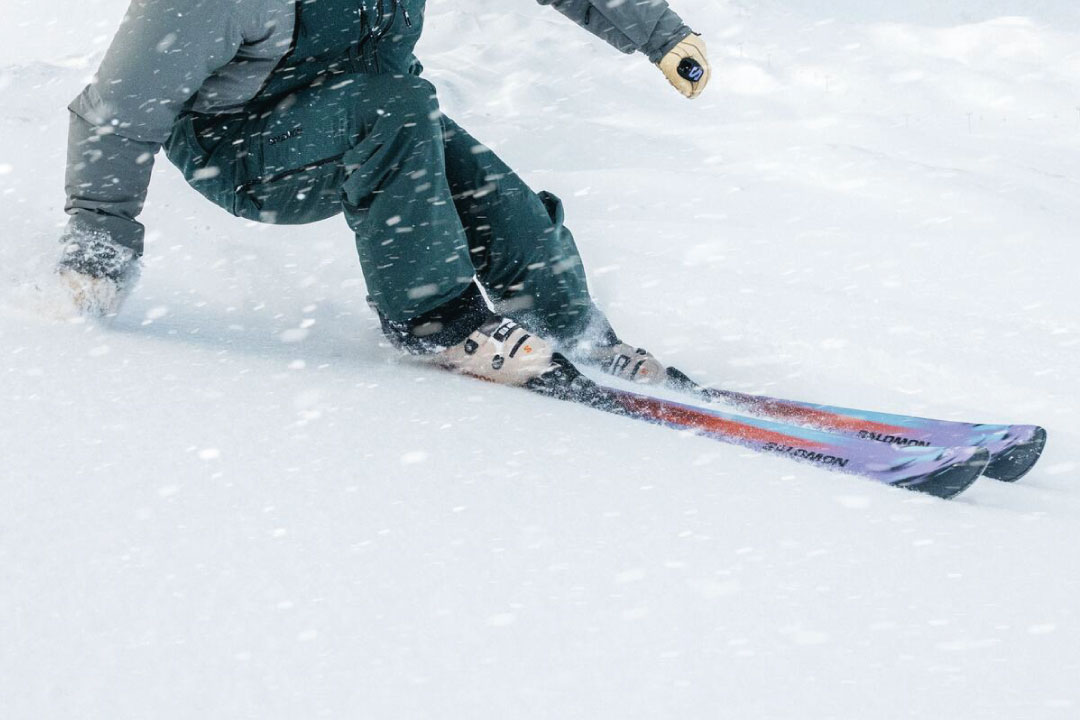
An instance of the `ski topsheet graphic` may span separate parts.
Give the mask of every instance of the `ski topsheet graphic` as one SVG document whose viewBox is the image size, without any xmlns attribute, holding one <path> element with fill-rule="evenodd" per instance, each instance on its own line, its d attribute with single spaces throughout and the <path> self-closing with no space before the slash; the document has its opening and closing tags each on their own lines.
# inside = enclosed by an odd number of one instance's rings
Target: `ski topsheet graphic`
<svg viewBox="0 0 1080 720">
<path fill-rule="evenodd" d="M 758 418 L 735 415 L 712 408 L 702 408 L 628 391 L 601 386 L 585 377 L 569 362 L 557 355 L 558 369 L 532 381 L 527 388 L 542 394 L 618 415 L 697 434 L 701 436 L 812 464 L 831 470 L 863 477 L 890 485 L 919 491 L 945 498 L 953 497 L 971 485 L 986 468 L 990 455 L 986 448 L 969 446 L 931 447 L 920 445 L 899 446 Z"/>
<path fill-rule="evenodd" d="M 712 403 L 722 403 L 740 412 L 784 423 L 822 430 L 848 437 L 894 446 L 923 447 L 983 446 L 990 452 L 990 461 L 984 473 L 987 477 L 1010 482 L 1017 480 L 1029 471 L 1039 459 L 1046 442 L 1047 434 L 1043 428 L 1033 425 L 997 425 L 966 423 L 875 412 L 788 400 L 703 387 L 678 370 L 668 369 L 668 387 L 687 393 Z"/>
</svg>

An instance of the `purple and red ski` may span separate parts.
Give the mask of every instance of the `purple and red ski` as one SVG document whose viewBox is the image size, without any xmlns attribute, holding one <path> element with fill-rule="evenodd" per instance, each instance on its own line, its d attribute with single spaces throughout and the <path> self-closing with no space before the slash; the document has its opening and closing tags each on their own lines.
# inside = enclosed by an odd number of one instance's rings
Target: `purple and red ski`
<svg viewBox="0 0 1080 720">
<path fill-rule="evenodd" d="M 557 355 L 559 369 L 531 382 L 527 387 L 538 393 L 638 420 L 694 433 L 701 436 L 808 463 L 831 470 L 864 477 L 893 486 L 914 490 L 949 499 L 970 486 L 984 471 L 990 458 L 988 449 L 963 443 L 942 447 L 930 447 L 919 444 L 904 446 L 870 442 L 857 436 L 845 435 L 753 417 L 743 417 L 708 407 L 696 407 L 633 392 L 602 386 L 585 377 L 569 362 Z"/>
</svg>

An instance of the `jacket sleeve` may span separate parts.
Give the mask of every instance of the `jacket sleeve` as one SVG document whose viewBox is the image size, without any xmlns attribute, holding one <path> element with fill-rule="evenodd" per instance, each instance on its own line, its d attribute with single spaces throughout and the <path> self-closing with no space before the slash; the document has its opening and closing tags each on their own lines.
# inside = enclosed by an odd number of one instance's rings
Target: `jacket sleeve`
<svg viewBox="0 0 1080 720">
<path fill-rule="evenodd" d="M 537 0 L 542 5 L 549 5 L 581 26 L 624 53 L 644 52 L 654 64 L 660 61 L 665 54 L 692 31 L 664 0 L 623 0 L 619 3 L 608 0 Z"/>
<path fill-rule="evenodd" d="M 143 226 L 134 220 L 144 203 L 154 158 L 184 106 L 212 73 L 231 61 L 243 41 L 233 13 L 237 4 L 228 0 L 133 0 L 93 80 L 69 106 L 72 115 L 69 129 L 65 211 L 71 216 L 66 234 L 92 232 L 142 253 Z"/>
</svg>

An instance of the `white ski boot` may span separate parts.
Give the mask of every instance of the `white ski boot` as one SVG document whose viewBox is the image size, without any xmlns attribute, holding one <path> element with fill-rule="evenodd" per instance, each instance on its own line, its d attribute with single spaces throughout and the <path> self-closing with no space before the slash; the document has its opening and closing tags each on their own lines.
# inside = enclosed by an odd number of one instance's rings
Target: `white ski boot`
<svg viewBox="0 0 1080 720">
<path fill-rule="evenodd" d="M 517 386 L 524 386 L 559 367 L 554 359 L 554 350 L 549 342 L 529 332 L 512 320 L 498 315 L 493 315 L 461 343 L 424 357 L 424 360 L 457 372 L 502 384 Z"/>
<path fill-rule="evenodd" d="M 664 384 L 667 378 L 666 368 L 651 354 L 644 349 L 635 347 L 619 341 L 610 345 L 591 344 L 585 348 L 581 348 L 576 356 L 583 362 L 597 366 L 606 373 L 627 381 L 641 384 L 654 385 Z"/>
</svg>

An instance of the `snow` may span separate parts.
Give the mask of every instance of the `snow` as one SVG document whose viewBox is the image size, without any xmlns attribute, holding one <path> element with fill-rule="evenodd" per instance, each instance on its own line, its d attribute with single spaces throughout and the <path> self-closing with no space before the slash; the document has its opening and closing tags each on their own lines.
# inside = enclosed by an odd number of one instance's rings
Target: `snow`
<svg viewBox="0 0 1080 720">
<path fill-rule="evenodd" d="M 124 9 L 123 0 L 8 1 L 0 34 L 0 264 L 0 394 L 5 412 L 0 437 L 0 718 L 551 718 L 1071 718 L 1080 708 L 1079 362 L 1080 334 L 1075 268 L 1080 258 L 1080 8 L 1064 0 L 861 2 L 678 0 L 677 9 L 707 37 L 716 66 L 712 88 L 695 104 L 680 99 L 644 59 L 622 57 L 545 7 L 502 0 L 432 1 L 420 53 L 447 112 L 505 157 L 534 186 L 563 196 L 597 296 L 623 335 L 698 376 L 732 389 L 955 419 L 1045 424 L 1051 440 L 1038 468 L 1015 487 L 984 480 L 948 503 L 427 370 L 397 360 L 367 307 L 352 240 L 340 218 L 305 228 L 254 226 L 206 205 L 160 157 L 146 214 L 148 258 L 142 281 L 120 315 L 107 325 L 58 319 L 47 273 L 63 218 L 64 107 L 91 75 Z"/>
</svg>

